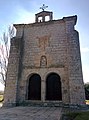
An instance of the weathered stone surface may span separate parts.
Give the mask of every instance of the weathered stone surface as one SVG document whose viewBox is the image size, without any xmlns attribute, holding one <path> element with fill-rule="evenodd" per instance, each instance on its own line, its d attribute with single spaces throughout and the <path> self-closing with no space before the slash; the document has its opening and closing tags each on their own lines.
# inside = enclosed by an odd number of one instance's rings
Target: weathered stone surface
<svg viewBox="0 0 89 120">
<path fill-rule="evenodd" d="M 62 19 L 58 20 L 54 20 L 46 22 L 37 23 L 29 24 L 13 25 L 15 26 L 17 30 L 17 34 L 15 38 L 13 40 L 11 46 L 9 61 L 7 76 L 5 92 L 5 98 L 4 105 L 11 105 L 22 102 L 27 100 L 28 88 L 29 78 L 30 78 L 32 74 L 36 73 L 40 75 L 41 79 L 41 101 L 46 101 L 46 80 L 47 76 L 51 73 L 56 73 L 60 76 L 61 84 L 62 98 L 62 102 L 65 104 L 85 104 L 85 97 L 83 81 L 81 63 L 80 49 L 79 42 L 79 37 L 78 33 L 74 28 L 77 18 L 76 16 L 72 16 L 70 17 L 66 17 Z"/>
<path fill-rule="evenodd" d="M 62 108 L 58 108 L 54 107 L 50 108 L 51 107 L 15 107 L 11 108 L 8 109 L 4 108 L 2 108 L 4 109 L 0 108 L 0 120 L 47 120 L 51 119 L 52 120 L 60 120 L 61 114 L 62 112 Z"/>
</svg>

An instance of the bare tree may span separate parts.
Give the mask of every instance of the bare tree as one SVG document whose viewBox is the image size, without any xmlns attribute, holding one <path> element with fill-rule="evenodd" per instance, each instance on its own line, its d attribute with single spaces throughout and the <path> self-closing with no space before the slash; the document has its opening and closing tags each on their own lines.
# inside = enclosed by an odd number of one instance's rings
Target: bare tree
<svg viewBox="0 0 89 120">
<path fill-rule="evenodd" d="M 14 26 L 12 24 L 10 27 L 9 25 L 8 31 L 10 39 L 14 37 L 16 34 L 16 30 Z"/>
<path fill-rule="evenodd" d="M 5 76 L 7 69 L 8 60 L 9 54 L 9 43 L 8 45 L 9 41 L 9 37 L 5 34 L 7 33 L 3 33 L 3 36 L 1 40 L 2 44 L 0 50 L 0 55 L 1 53 L 0 58 L 0 74 L 1 78 L 0 80 L 4 85 L 5 83 Z"/>
<path fill-rule="evenodd" d="M 14 37 L 16 32 L 14 27 L 13 26 L 9 26 L 8 31 L 6 34 L 4 31 L 3 36 L 1 39 L 0 52 L 0 82 L 5 85 L 6 74 L 7 70 L 8 62 L 10 47 L 10 42 L 11 38 L 13 38 Z"/>
</svg>

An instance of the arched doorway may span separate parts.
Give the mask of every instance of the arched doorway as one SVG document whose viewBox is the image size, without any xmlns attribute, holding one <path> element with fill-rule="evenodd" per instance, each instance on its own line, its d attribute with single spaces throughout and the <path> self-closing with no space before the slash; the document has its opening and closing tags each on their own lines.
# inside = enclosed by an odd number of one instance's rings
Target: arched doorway
<svg viewBox="0 0 89 120">
<path fill-rule="evenodd" d="M 28 92 L 28 100 L 41 100 L 41 79 L 40 75 L 36 74 L 33 74 L 29 79 Z"/>
<path fill-rule="evenodd" d="M 60 76 L 59 75 L 55 73 L 52 73 L 48 75 L 46 81 L 46 100 L 62 100 L 61 86 Z"/>
</svg>

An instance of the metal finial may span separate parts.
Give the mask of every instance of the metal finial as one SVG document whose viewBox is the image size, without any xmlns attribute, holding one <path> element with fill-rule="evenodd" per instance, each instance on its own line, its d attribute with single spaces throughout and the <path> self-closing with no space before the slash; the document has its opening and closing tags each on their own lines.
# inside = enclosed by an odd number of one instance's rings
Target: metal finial
<svg viewBox="0 0 89 120">
<path fill-rule="evenodd" d="M 44 6 L 46 5 L 44 3 L 42 7 L 39 8 L 42 9 L 44 12 L 44 9 L 48 8 L 48 6 Z"/>
</svg>

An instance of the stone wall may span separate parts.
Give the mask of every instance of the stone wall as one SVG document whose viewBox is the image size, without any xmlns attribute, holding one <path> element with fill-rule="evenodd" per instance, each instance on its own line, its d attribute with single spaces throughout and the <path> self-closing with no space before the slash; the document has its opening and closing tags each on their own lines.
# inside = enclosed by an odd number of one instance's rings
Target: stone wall
<svg viewBox="0 0 89 120">
<path fill-rule="evenodd" d="M 11 104 L 16 105 L 17 88 L 18 80 L 18 74 L 19 70 L 18 72 L 19 64 L 19 54 L 20 56 L 19 52 L 20 54 L 19 49 L 20 43 L 19 45 L 20 39 L 13 38 L 13 40 L 11 42 L 10 54 L 9 59 L 8 67 L 6 79 L 6 84 L 4 96 L 4 104 L 5 106 L 9 105 L 7 106 L 11 106 L 13 105 Z"/>
<path fill-rule="evenodd" d="M 10 103 L 22 102 L 27 100 L 28 81 L 31 75 L 31 74 L 38 73 L 41 77 L 41 101 L 45 102 L 46 86 L 46 79 L 48 74 L 53 72 L 58 74 L 59 75 L 61 79 L 62 88 L 62 102 L 66 104 L 84 104 L 85 97 L 84 92 L 83 80 L 82 75 L 81 61 L 80 50 L 78 33 L 74 28 L 77 19 L 76 15 L 71 17 L 67 17 L 59 20 L 57 20 L 46 22 L 29 24 L 25 25 L 13 25 L 15 26 L 17 30 L 17 34 L 15 40 L 12 41 L 11 50 L 9 61 L 7 76 L 6 84 L 5 97 L 5 103 L 12 102 Z M 14 91 L 14 96 L 13 94 Z"/>
</svg>

